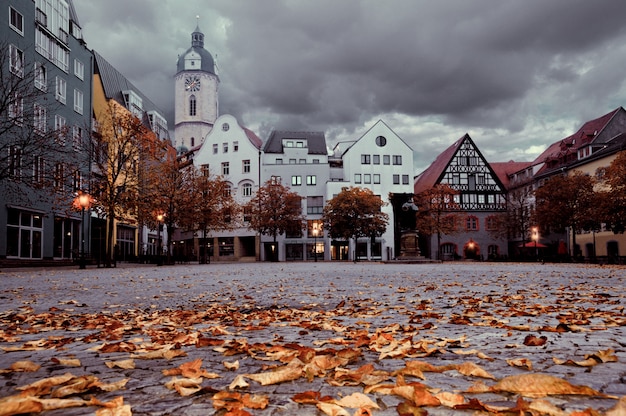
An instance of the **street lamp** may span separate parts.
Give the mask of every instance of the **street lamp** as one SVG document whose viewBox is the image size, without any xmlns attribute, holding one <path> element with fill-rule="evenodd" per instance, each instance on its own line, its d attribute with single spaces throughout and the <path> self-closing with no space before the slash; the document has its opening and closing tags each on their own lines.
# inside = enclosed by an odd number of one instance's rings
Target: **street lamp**
<svg viewBox="0 0 626 416">
<path fill-rule="evenodd" d="M 157 217 L 158 240 L 157 251 L 157 265 L 160 266 L 162 265 L 162 257 L 161 236 L 161 230 L 162 222 L 164 218 L 164 214 L 158 214 Z"/>
<path fill-rule="evenodd" d="M 79 207 L 80 205 L 81 211 L 81 251 L 79 265 L 79 269 L 85 269 L 86 267 L 85 251 L 84 244 L 84 237 L 85 233 L 84 226 L 84 217 L 85 209 L 89 209 L 91 203 L 89 194 L 82 192 L 77 196 L 77 203 Z"/>
<path fill-rule="evenodd" d="M 314 238 L 314 261 L 317 262 L 317 244 L 316 239 L 317 241 L 318 230 L 317 223 L 314 222 L 312 231 Z"/>
<path fill-rule="evenodd" d="M 532 235 L 531 237 L 534 242 L 536 260 L 538 260 L 538 250 L 537 245 L 539 237 L 538 231 L 538 227 L 534 226 L 536 227 L 532 227 Z"/>
</svg>

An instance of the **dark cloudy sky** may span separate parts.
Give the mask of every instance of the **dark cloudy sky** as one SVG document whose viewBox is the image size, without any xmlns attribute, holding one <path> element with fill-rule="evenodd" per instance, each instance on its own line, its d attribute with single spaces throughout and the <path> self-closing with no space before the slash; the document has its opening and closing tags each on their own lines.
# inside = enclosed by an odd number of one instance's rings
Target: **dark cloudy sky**
<svg viewBox="0 0 626 416">
<path fill-rule="evenodd" d="M 177 57 L 190 46 L 191 33 L 196 27 L 196 15 L 205 37 L 205 47 L 216 58 L 220 79 L 220 114 L 231 113 L 265 140 L 272 129 L 324 131 L 330 146 L 339 140 L 357 139 L 380 118 L 414 149 L 417 173 L 428 166 L 438 153 L 468 132 L 490 162 L 532 160 L 549 144 L 573 133 L 585 121 L 602 115 L 626 103 L 626 1 L 616 0 L 262 0 L 74 0 L 87 45 L 100 53 L 164 111 L 173 127 L 173 82 Z"/>
</svg>

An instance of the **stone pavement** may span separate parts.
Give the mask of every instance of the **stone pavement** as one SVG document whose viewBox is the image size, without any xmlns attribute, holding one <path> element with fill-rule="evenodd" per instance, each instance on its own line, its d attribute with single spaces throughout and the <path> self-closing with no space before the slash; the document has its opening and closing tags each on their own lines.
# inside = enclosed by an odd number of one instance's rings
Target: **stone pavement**
<svg viewBox="0 0 626 416">
<path fill-rule="evenodd" d="M 0 416 L 2 399 L 20 392 L 15 389 L 46 378 L 66 374 L 95 377 L 104 384 L 128 380 L 123 388 L 108 392 L 98 388 L 70 396 L 87 399 L 94 396 L 103 403 L 121 395 L 134 415 L 224 415 L 228 406 L 239 407 L 246 393 L 267 399 L 263 410 L 251 405 L 242 408 L 253 415 L 321 415 L 319 397 L 304 404 L 293 401 L 297 393 L 314 392 L 338 400 L 356 392 L 365 394 L 375 405 L 371 415 L 398 415 L 396 407 L 407 399 L 398 391 L 372 388 L 377 384 L 402 386 L 420 382 L 443 403 L 446 394 L 492 406 L 514 407 L 519 394 L 515 389 L 496 388 L 497 382 L 511 376 L 526 374 L 533 385 L 535 374 L 550 374 L 573 385 L 591 388 L 602 394 L 552 395 L 544 400 L 565 414 L 590 408 L 602 413 L 617 405 L 617 399 L 626 395 L 626 269 L 620 267 L 562 264 L 462 263 L 404 265 L 400 264 L 307 262 L 303 263 L 264 263 L 121 267 L 114 269 L 3 270 L 0 274 L 0 392 Z M 259 382 L 255 375 L 283 368 L 295 356 L 302 360 L 298 375 L 282 382 Z M 188 397 L 165 385 L 174 377 L 183 378 L 190 373 L 204 376 Z M 458 410 L 449 405 L 431 405 L 423 408 L 431 415 L 474 414 L 476 409 Z M 94 414 L 98 406 L 45 411 L 45 416 Z M 323 369 L 309 367 L 314 355 L 340 363 Z M 200 358 L 201 368 L 176 376 L 171 373 Z M 18 371 L 10 366 L 27 360 L 41 367 L 34 371 Z M 493 387 L 488 392 L 471 393 L 485 386 Z M 418 361 L 420 371 L 408 367 Z M 347 414 L 356 414 L 354 408 L 346 407 Z"/>
</svg>

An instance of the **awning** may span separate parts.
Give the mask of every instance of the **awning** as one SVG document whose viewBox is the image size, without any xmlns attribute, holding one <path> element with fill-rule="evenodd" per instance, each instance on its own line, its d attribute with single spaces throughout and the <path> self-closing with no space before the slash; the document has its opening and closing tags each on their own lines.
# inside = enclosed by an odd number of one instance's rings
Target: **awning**
<svg viewBox="0 0 626 416">
<path fill-rule="evenodd" d="M 518 245 L 518 247 L 523 248 L 547 248 L 547 246 L 541 243 L 529 242 L 525 242 L 527 243 L 522 243 Z"/>
</svg>

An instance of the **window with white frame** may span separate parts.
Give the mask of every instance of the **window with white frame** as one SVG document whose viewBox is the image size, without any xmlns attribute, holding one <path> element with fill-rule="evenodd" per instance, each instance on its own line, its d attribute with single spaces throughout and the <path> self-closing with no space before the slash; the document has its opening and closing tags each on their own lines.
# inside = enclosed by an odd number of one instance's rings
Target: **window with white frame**
<svg viewBox="0 0 626 416">
<path fill-rule="evenodd" d="M 400 155 L 393 155 L 393 165 L 402 165 L 402 156 Z"/>
<path fill-rule="evenodd" d="M 229 175 L 230 169 L 229 162 L 222 162 L 221 165 L 222 171 L 222 175 Z"/>
<path fill-rule="evenodd" d="M 397 174 L 393 174 L 393 184 L 395 185 L 400 184 L 400 175 Z"/>
<path fill-rule="evenodd" d="M 64 167 L 63 163 L 60 163 L 60 162 L 55 164 L 54 171 L 54 187 L 58 190 L 59 190 L 63 189 L 64 181 Z"/>
<path fill-rule="evenodd" d="M 35 103 L 34 106 L 34 115 L 33 119 L 35 131 L 38 133 L 42 134 L 46 133 L 47 129 L 47 109 L 39 104 Z"/>
<path fill-rule="evenodd" d="M 355 184 L 361 184 L 362 180 L 362 175 L 357 173 L 356 175 L 355 173 L 354 180 Z"/>
<path fill-rule="evenodd" d="M 291 179 L 291 185 L 294 186 L 300 186 L 302 183 L 302 177 L 299 175 L 293 175 Z"/>
<path fill-rule="evenodd" d="M 82 189 L 82 177 L 81 173 L 78 169 L 76 170 L 75 170 L 72 176 L 72 189 L 74 192 L 78 191 Z"/>
<path fill-rule="evenodd" d="M 40 90 L 47 91 L 47 70 L 45 66 L 40 62 L 35 62 L 35 87 Z"/>
<path fill-rule="evenodd" d="M 22 150 L 19 146 L 13 145 L 9 147 L 9 170 L 8 172 L 10 177 L 14 179 L 21 179 L 22 157 Z"/>
<path fill-rule="evenodd" d="M 23 98 L 16 93 L 11 96 L 11 100 L 8 107 L 9 118 L 15 123 L 19 125 L 23 122 Z"/>
<path fill-rule="evenodd" d="M 371 162 L 371 155 L 367 154 L 362 154 L 361 157 L 361 164 L 370 164 Z"/>
<path fill-rule="evenodd" d="M 253 188 L 251 183 L 245 183 L 241 185 L 241 188 L 242 196 L 247 197 L 253 196 L 252 195 L 252 190 Z"/>
<path fill-rule="evenodd" d="M 33 180 L 36 185 L 43 185 L 45 176 L 45 162 L 43 156 L 38 156 L 34 158 L 33 169 Z"/>
<path fill-rule="evenodd" d="M 83 114 L 83 92 L 77 89 L 74 89 L 74 111 L 80 114 Z"/>
<path fill-rule="evenodd" d="M 55 143 L 62 146 L 65 145 L 66 125 L 66 121 L 65 117 L 61 116 L 62 115 L 55 114 Z"/>
<path fill-rule="evenodd" d="M 371 184 L 371 174 L 364 174 L 363 178 L 364 180 L 364 184 Z"/>
<path fill-rule="evenodd" d="M 238 152 L 239 146 L 239 145 L 238 141 L 234 141 L 233 144 L 233 152 Z"/>
<path fill-rule="evenodd" d="M 65 79 L 61 77 L 57 76 L 55 80 L 56 89 L 55 90 L 55 99 L 63 104 L 67 103 L 66 102 L 66 92 L 67 84 Z"/>
<path fill-rule="evenodd" d="M 380 184 L 381 182 L 381 178 L 380 174 L 373 174 L 373 183 L 376 184 Z"/>
<path fill-rule="evenodd" d="M 77 59 L 74 59 L 74 72 L 75 76 L 82 80 L 84 79 L 84 66 L 83 62 Z"/>
<path fill-rule="evenodd" d="M 75 151 L 79 151 L 82 147 L 83 130 L 79 127 L 77 126 L 73 126 L 72 129 L 72 144 L 73 148 Z"/>
<path fill-rule="evenodd" d="M 9 46 L 9 58 L 10 72 L 20 77 L 23 77 L 24 69 L 24 56 L 23 51 L 18 48 L 15 45 L 11 44 Z"/>
<path fill-rule="evenodd" d="M 380 155 L 373 155 L 373 164 L 378 165 L 380 164 Z"/>
<path fill-rule="evenodd" d="M 307 175 L 307 185 L 312 186 L 312 185 L 316 185 L 316 175 Z"/>
<path fill-rule="evenodd" d="M 228 153 L 228 143 L 223 143 L 223 153 Z"/>
<path fill-rule="evenodd" d="M 243 173 L 250 173 L 251 169 L 251 161 L 249 160 L 243 160 L 242 163 L 242 169 Z"/>
<path fill-rule="evenodd" d="M 13 8 L 14 7 L 9 7 L 9 26 L 14 30 L 23 36 L 24 33 L 24 20 L 23 15 Z"/>
<path fill-rule="evenodd" d="M 383 155 L 383 164 L 386 165 L 390 165 L 390 155 Z"/>
<path fill-rule="evenodd" d="M 409 175 L 402 175 L 402 184 L 407 185 L 409 184 Z"/>
<path fill-rule="evenodd" d="M 212 146 L 213 150 L 213 154 L 217 154 L 218 152 L 218 144 L 214 143 Z"/>
</svg>

